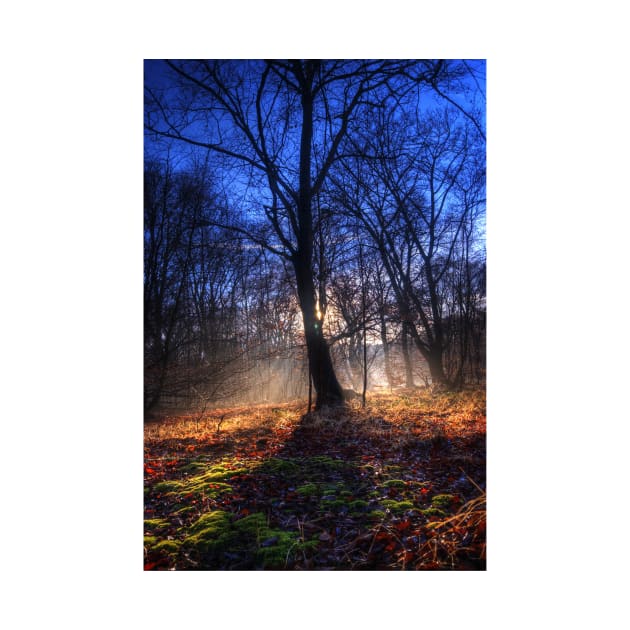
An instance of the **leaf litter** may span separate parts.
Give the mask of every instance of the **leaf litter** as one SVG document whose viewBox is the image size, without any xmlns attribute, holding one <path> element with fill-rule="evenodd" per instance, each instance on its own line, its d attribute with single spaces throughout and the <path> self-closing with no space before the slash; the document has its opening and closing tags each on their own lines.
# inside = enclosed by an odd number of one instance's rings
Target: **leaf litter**
<svg viewBox="0 0 630 630">
<path fill-rule="evenodd" d="M 424 390 L 410 390 L 405 393 L 370 395 L 366 409 L 355 405 L 305 415 L 303 402 L 214 410 L 203 416 L 175 416 L 145 426 L 144 464 L 145 498 L 144 570 L 482 570 L 486 569 L 485 420 L 484 392 L 434 393 Z"/>
</svg>

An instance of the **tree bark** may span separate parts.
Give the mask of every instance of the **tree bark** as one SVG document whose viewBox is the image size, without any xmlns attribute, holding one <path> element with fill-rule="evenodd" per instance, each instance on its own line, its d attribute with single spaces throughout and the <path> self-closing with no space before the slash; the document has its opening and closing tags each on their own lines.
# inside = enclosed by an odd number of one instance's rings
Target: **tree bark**
<svg viewBox="0 0 630 630">
<path fill-rule="evenodd" d="M 300 306 L 302 313 L 308 357 L 314 387 L 317 395 L 315 409 L 343 404 L 343 393 L 334 370 L 330 353 L 322 329 L 322 322 L 318 317 L 313 268 L 313 223 L 312 210 L 311 159 L 313 132 L 313 79 L 318 68 L 318 62 L 306 62 L 302 68 L 298 68 L 295 73 L 301 83 L 302 127 L 301 131 L 297 214 L 298 222 L 297 247 L 293 257 L 293 263 Z"/>
<path fill-rule="evenodd" d="M 431 385 L 450 389 L 451 385 L 448 380 L 444 372 L 443 365 L 443 352 L 441 348 L 437 347 L 432 347 L 430 354 L 426 357 L 428 362 L 432 383 Z"/>
<path fill-rule="evenodd" d="M 343 393 L 334 370 L 328 345 L 324 337 L 322 329 L 322 321 L 317 319 L 315 293 L 311 266 L 305 260 L 295 259 L 294 264 L 299 300 L 302 313 L 310 372 L 312 377 L 313 386 L 316 392 L 315 411 L 325 406 L 334 406 L 343 404 Z"/>
<path fill-rule="evenodd" d="M 392 373 L 390 353 L 387 337 L 387 329 L 385 315 L 382 308 L 379 312 L 380 326 L 380 336 L 383 349 L 384 369 L 386 375 L 388 386 L 391 390 L 394 385 Z"/>
<path fill-rule="evenodd" d="M 403 321 L 401 341 L 403 358 L 405 369 L 405 387 L 410 388 L 415 387 L 413 376 L 413 372 L 408 341 L 409 329 L 407 322 Z"/>
</svg>

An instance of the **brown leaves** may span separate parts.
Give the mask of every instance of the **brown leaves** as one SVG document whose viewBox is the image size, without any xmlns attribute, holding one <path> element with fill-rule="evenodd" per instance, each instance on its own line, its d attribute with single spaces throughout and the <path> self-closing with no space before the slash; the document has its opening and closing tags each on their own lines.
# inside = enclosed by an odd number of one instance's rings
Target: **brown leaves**
<svg viewBox="0 0 630 630">
<path fill-rule="evenodd" d="M 191 555 L 184 546 L 178 554 L 152 551 L 145 561 L 145 570 L 178 569 L 259 568 L 257 557 L 268 557 L 286 534 L 297 538 L 291 552 L 281 560 L 286 569 L 389 569 L 416 570 L 485 568 L 485 400 L 479 392 L 431 397 L 425 392 L 407 393 L 400 397 L 389 395 L 369 398 L 367 409 L 346 410 L 334 417 L 310 417 L 302 423 L 303 407 L 297 404 L 212 411 L 198 427 L 187 418 L 169 420 L 165 425 L 152 425 L 145 434 L 146 518 L 164 518 L 175 525 L 166 532 L 150 532 L 160 542 L 167 534 L 180 542 L 190 533 L 189 527 L 203 515 L 220 509 L 236 521 L 263 515 L 275 534 L 257 540 L 254 531 L 250 550 L 231 549 L 220 555 Z M 167 492 L 170 486 L 202 475 L 213 467 L 222 466 L 225 478 L 209 478 L 194 493 Z M 217 417 L 226 416 L 219 435 L 214 431 Z"/>
</svg>

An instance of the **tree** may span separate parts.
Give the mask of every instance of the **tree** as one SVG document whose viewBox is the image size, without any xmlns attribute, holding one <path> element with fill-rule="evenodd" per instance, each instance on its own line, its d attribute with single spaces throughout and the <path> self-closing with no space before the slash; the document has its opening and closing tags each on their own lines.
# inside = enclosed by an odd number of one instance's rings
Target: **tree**
<svg viewBox="0 0 630 630">
<path fill-rule="evenodd" d="M 162 395 L 177 355 L 184 345 L 186 333 L 181 330 L 185 312 L 188 276 L 193 257 L 193 245 L 194 221 L 201 211 L 204 193 L 198 182 L 193 182 L 173 172 L 170 162 L 163 164 L 153 162 L 145 167 L 145 182 L 144 317 L 145 347 L 145 409 L 155 406 Z"/>
<path fill-rule="evenodd" d="M 314 223 L 313 201 L 321 190 L 334 163 L 343 157 L 354 121 L 362 111 L 386 107 L 422 83 L 437 90 L 444 80 L 461 76 L 462 68 L 440 61 L 320 61 L 314 60 L 229 62 L 204 60 L 200 61 L 166 62 L 172 73 L 175 95 L 148 88 L 146 126 L 149 132 L 213 152 L 220 159 L 219 166 L 229 166 L 241 179 L 231 184 L 231 193 L 246 204 L 251 200 L 246 190 L 253 191 L 255 213 L 267 224 L 258 231 L 246 228 L 238 221 L 228 225 L 290 263 L 293 269 L 304 328 L 310 370 L 317 395 L 316 408 L 342 402 L 342 391 L 334 370 L 318 307 L 318 282 L 314 275 L 313 245 Z"/>
<path fill-rule="evenodd" d="M 145 171 L 144 323 L 145 339 L 145 410 L 149 411 L 167 399 L 181 401 L 185 404 L 230 395 L 247 369 L 244 359 L 251 349 L 240 341 L 239 311 L 244 277 L 257 267 L 256 253 L 243 245 L 243 240 L 210 225 L 212 217 L 220 213 L 216 197 L 211 188 L 211 180 L 205 168 L 175 169 L 171 160 L 148 161 Z"/>
<path fill-rule="evenodd" d="M 428 364 L 433 384 L 449 387 L 461 380 L 463 362 L 461 358 L 456 378 L 446 373 L 444 359 L 451 339 L 447 333 L 446 322 L 453 321 L 449 314 L 445 281 L 454 265 L 459 243 L 464 239 L 466 252 L 470 252 L 472 232 L 468 226 L 485 202 L 483 194 L 484 174 L 477 133 L 456 113 L 445 108 L 421 119 L 407 111 L 395 116 L 389 111 L 382 112 L 378 119 L 365 122 L 363 135 L 354 137 L 357 155 L 371 155 L 373 159 L 359 159 L 344 162 L 333 177 L 338 202 L 361 226 L 379 252 L 396 298 L 403 327 L 403 353 L 408 367 L 407 335 L 411 336 Z M 407 368 L 407 385 L 413 384 L 411 372 Z M 465 304 L 460 298 L 459 308 Z"/>
</svg>

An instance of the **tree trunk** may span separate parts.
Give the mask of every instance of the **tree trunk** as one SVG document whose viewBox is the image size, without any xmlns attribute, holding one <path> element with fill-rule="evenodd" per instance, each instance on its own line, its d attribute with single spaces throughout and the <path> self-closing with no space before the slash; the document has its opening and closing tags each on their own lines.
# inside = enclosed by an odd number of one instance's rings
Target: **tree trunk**
<svg viewBox="0 0 630 630">
<path fill-rule="evenodd" d="M 394 385 L 393 380 L 389 347 L 387 337 L 387 330 L 385 316 L 383 310 L 379 311 L 380 325 L 380 336 L 383 349 L 384 367 L 389 389 L 392 389 Z"/>
<path fill-rule="evenodd" d="M 450 388 L 449 382 L 444 372 L 443 365 L 443 353 L 440 347 L 433 347 L 430 353 L 427 357 L 432 383 L 432 385 L 441 388 Z"/>
<path fill-rule="evenodd" d="M 328 345 L 323 335 L 322 324 L 316 314 L 316 303 L 312 271 L 306 262 L 298 259 L 294 262 L 299 300 L 302 313 L 309 364 L 314 388 L 316 392 L 315 411 L 324 406 L 335 406 L 343 403 L 342 387 L 339 383 L 334 370 Z"/>
<path fill-rule="evenodd" d="M 402 351 L 405 369 L 405 387 L 410 388 L 414 388 L 413 372 L 410 354 L 409 343 L 408 344 L 409 328 L 407 322 L 403 322 L 402 331 Z"/>
<path fill-rule="evenodd" d="M 317 315 L 313 265 L 313 231 L 311 169 L 311 158 L 313 131 L 313 94 L 312 89 L 313 79 L 318 67 L 318 62 L 306 62 L 305 66 L 295 72 L 301 83 L 302 126 L 300 148 L 299 177 L 299 188 L 297 208 L 298 228 L 297 235 L 297 248 L 292 258 L 300 306 L 302 312 L 309 364 L 314 387 L 317 394 L 315 410 L 327 405 L 343 405 L 343 393 L 334 370 L 329 349 L 322 332 L 322 322 Z"/>
</svg>

